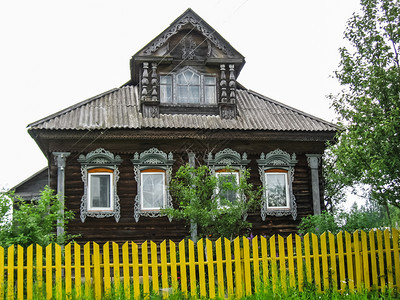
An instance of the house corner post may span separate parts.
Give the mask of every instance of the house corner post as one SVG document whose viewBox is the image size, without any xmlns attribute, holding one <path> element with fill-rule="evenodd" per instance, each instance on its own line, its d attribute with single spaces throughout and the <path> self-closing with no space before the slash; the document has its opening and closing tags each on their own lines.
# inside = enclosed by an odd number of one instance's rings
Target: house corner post
<svg viewBox="0 0 400 300">
<path fill-rule="evenodd" d="M 53 152 L 53 153 L 55 160 L 55 164 L 57 167 L 57 196 L 62 205 L 61 206 L 60 212 L 62 216 L 61 219 L 57 219 L 57 237 L 63 236 L 64 232 L 63 220 L 64 218 L 64 206 L 65 184 L 65 172 L 66 160 L 67 158 L 70 154 L 70 152 Z"/>
<path fill-rule="evenodd" d="M 319 183 L 319 166 L 321 159 L 322 154 L 306 154 L 307 158 L 308 164 L 311 170 L 312 194 L 313 204 L 313 211 L 314 215 L 318 215 L 321 214 L 320 194 Z"/>
<path fill-rule="evenodd" d="M 193 220 L 192 219 L 190 224 L 191 238 L 194 243 L 198 242 L 197 241 L 197 223 L 193 222 Z M 194 152 L 190 152 L 188 153 L 189 159 L 189 166 L 195 168 L 195 154 Z"/>
</svg>

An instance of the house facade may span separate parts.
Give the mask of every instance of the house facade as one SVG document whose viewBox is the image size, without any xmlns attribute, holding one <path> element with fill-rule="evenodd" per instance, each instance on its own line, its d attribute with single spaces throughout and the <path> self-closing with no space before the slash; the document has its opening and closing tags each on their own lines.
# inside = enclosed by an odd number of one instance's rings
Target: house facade
<svg viewBox="0 0 400 300">
<path fill-rule="evenodd" d="M 321 159 L 327 141 L 332 140 L 336 131 L 335 125 L 305 113 L 247 89 L 238 83 L 237 79 L 245 63 L 244 57 L 192 10 L 188 9 L 165 30 L 130 59 L 131 79 L 122 86 L 88 99 L 29 125 L 28 131 L 48 159 L 50 186 L 64 196 L 67 209 L 73 210 L 77 216 L 69 225 L 69 233 L 81 235 L 80 240 L 101 242 L 133 240 L 139 242 L 149 239 L 159 241 L 166 239 L 178 240 L 189 235 L 189 229 L 181 222 L 170 220 L 160 213 L 160 208 L 176 205 L 168 190 L 168 184 L 179 167 L 188 163 L 195 166 L 208 165 L 217 176 L 226 176 L 236 181 L 244 168 L 250 169 L 250 182 L 265 188 L 260 210 L 249 214 L 248 219 L 253 225 L 252 234 L 270 235 L 277 233 L 285 235 L 296 231 L 299 220 L 306 215 L 319 213 L 323 205 Z M 226 173 L 227 164 L 234 170 Z"/>
</svg>

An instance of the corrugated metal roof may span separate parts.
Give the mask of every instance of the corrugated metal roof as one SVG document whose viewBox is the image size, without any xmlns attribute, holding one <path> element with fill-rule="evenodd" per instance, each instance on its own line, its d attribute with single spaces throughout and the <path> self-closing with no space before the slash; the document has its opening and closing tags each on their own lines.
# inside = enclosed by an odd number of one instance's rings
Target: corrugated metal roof
<svg viewBox="0 0 400 300">
<path fill-rule="evenodd" d="M 58 130 L 116 129 L 120 128 L 139 129 L 144 128 L 183 129 L 220 129 L 286 131 L 333 131 L 337 129 L 335 125 L 288 106 L 249 90 L 237 89 L 237 100 L 238 118 L 231 120 L 223 119 L 218 115 L 182 114 L 160 114 L 160 118 L 144 118 L 140 112 L 137 87 L 131 86 L 119 87 L 89 99 L 28 125 L 29 130 L 41 129 Z"/>
</svg>

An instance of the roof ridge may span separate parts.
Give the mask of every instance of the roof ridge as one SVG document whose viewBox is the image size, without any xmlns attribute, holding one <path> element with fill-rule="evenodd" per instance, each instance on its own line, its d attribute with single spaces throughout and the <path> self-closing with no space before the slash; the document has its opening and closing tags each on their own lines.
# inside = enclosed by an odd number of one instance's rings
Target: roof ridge
<svg viewBox="0 0 400 300">
<path fill-rule="evenodd" d="M 336 128 L 340 128 L 337 125 L 331 122 L 325 120 L 321 118 L 308 113 L 278 101 L 271 98 L 263 95 L 250 89 L 249 89 L 245 91 L 264 100 L 265 101 L 269 101 L 275 104 L 285 108 L 293 111 L 302 115 L 323 123 L 327 125 L 332 126 Z"/>
<path fill-rule="evenodd" d="M 119 88 L 114 88 L 102 93 L 84 100 L 66 108 L 59 111 L 43 118 L 31 123 L 27 125 L 28 131 L 30 127 L 35 126 L 41 123 L 51 119 L 55 117 L 66 113 L 82 106 L 93 101 L 112 93 L 125 87 L 121 87 Z"/>
</svg>

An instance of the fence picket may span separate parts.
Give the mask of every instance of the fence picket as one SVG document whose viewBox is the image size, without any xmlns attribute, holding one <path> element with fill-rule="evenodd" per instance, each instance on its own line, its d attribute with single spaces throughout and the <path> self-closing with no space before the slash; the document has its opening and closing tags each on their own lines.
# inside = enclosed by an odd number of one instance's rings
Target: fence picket
<svg viewBox="0 0 400 300">
<path fill-rule="evenodd" d="M 378 289 L 378 278 L 377 263 L 376 258 L 377 260 L 376 252 L 375 239 L 375 235 L 373 230 L 372 229 L 369 233 L 369 246 L 370 250 L 371 266 L 371 270 L 372 286 L 376 289 Z"/>
<path fill-rule="evenodd" d="M 379 269 L 379 278 L 381 279 L 380 282 L 380 287 L 383 292 L 386 290 L 385 285 L 386 283 L 384 273 L 385 275 L 384 269 L 385 271 L 384 262 L 383 242 L 382 236 L 382 232 L 381 230 L 377 230 L 376 232 L 378 249 L 378 253 Z"/>
<path fill-rule="evenodd" d="M 153 292 L 156 294 L 160 293 L 159 292 L 159 282 L 158 275 L 159 277 L 158 270 L 158 260 L 157 245 L 152 241 L 150 242 L 151 250 L 151 262 L 152 278 L 152 282 Z"/>
<path fill-rule="evenodd" d="M 103 266 L 104 286 L 104 294 L 107 298 L 111 296 L 111 283 L 110 264 L 110 246 L 109 242 L 106 242 L 103 246 L 103 261 L 104 259 Z"/>
<path fill-rule="evenodd" d="M 189 263 L 190 284 L 191 295 L 194 296 L 196 295 L 197 284 L 196 277 L 195 255 L 194 252 L 194 243 L 192 240 L 188 240 Z"/>
<path fill-rule="evenodd" d="M 141 245 L 142 253 L 142 263 L 143 283 L 143 292 L 145 297 L 148 298 L 150 292 L 149 273 L 148 254 L 148 242 L 146 241 Z"/>
<path fill-rule="evenodd" d="M 311 255 L 310 242 L 309 237 L 311 236 L 307 233 L 303 238 L 304 243 L 305 261 L 305 269 L 306 273 L 307 283 L 311 283 L 312 282 L 312 278 L 311 259 Z"/>
<path fill-rule="evenodd" d="M 138 246 L 136 243 L 132 242 L 131 241 L 132 252 L 132 256 L 133 274 L 133 287 L 134 299 L 138 299 L 140 298 L 140 294 L 139 269 L 139 259 Z"/>
<path fill-rule="evenodd" d="M 29 245 L 27 249 L 27 273 L 26 280 L 27 298 L 28 300 L 33 298 L 33 245 Z M 4 271 L 0 266 L 0 276 L 4 276 Z M 0 284 L 2 287 L 3 283 L 4 277 L 0 277 Z M 4 293 L 0 292 L 0 299 L 4 299 L 3 294 Z M 3 262 L 1 254 L 0 253 L 1 261 Z"/>
<path fill-rule="evenodd" d="M 207 293 L 206 288 L 206 282 L 205 277 L 206 275 L 205 270 L 204 251 L 204 246 L 203 239 L 200 239 L 197 243 L 198 258 L 199 272 L 199 278 L 200 292 L 200 296 L 202 297 L 206 297 Z"/>
<path fill-rule="evenodd" d="M 209 298 L 214 299 L 215 297 L 215 285 L 214 268 L 213 249 L 212 242 L 206 238 L 207 261 L 208 265 L 208 269 L 209 289 Z"/>
<path fill-rule="evenodd" d="M 187 284 L 186 263 L 185 244 L 185 240 L 182 240 L 179 244 L 179 256 L 180 260 L 179 262 L 181 277 L 181 290 L 184 295 L 187 296 Z"/>
<path fill-rule="evenodd" d="M 61 246 L 57 244 L 55 244 L 55 259 L 56 275 L 55 279 L 56 291 L 56 298 L 61 299 L 62 297 L 62 275 L 61 271 L 62 259 Z"/>
<path fill-rule="evenodd" d="M 321 250 L 322 272 L 323 288 L 324 292 L 325 291 L 329 289 L 329 283 L 328 264 L 328 259 L 327 246 L 327 242 L 326 233 L 325 232 L 320 236 Z"/>
<path fill-rule="evenodd" d="M 170 239 L 169 243 L 170 255 L 171 273 L 172 288 L 174 292 L 178 289 L 177 263 L 176 258 L 176 244 L 172 241 Z"/>
<path fill-rule="evenodd" d="M 345 265 L 344 253 L 343 240 L 343 232 L 339 232 L 337 235 L 338 252 L 339 264 L 339 269 L 340 277 L 339 275 L 340 285 L 340 291 L 343 292 L 345 291 L 346 287 Z"/>
<path fill-rule="evenodd" d="M 225 294 L 224 291 L 224 282 L 223 263 L 222 250 L 221 241 L 222 241 L 220 237 L 215 243 L 216 249 L 216 254 L 217 272 L 217 276 L 218 292 L 218 296 L 221 298 L 223 298 Z"/>
<path fill-rule="evenodd" d="M 238 236 L 234 241 L 234 252 L 235 272 L 236 293 L 237 298 L 243 297 L 242 296 L 242 275 L 241 258 L 240 239 Z"/>
<path fill-rule="evenodd" d="M 286 265 L 285 256 L 286 258 L 285 251 L 285 246 L 283 236 L 282 238 L 279 234 L 278 236 L 279 256 L 280 273 L 281 287 L 284 292 L 286 292 L 287 288 L 286 287 Z"/>
<path fill-rule="evenodd" d="M 85 287 L 85 294 L 86 298 L 89 298 L 90 297 L 91 277 L 91 259 L 90 246 L 90 242 L 89 242 L 84 245 L 84 267 Z"/>
<path fill-rule="evenodd" d="M 361 236 L 362 256 L 362 262 L 363 276 L 364 282 L 363 280 L 364 288 L 369 291 L 370 291 L 370 279 L 369 264 L 368 249 L 367 236 L 365 232 L 361 230 Z"/>
<path fill-rule="evenodd" d="M 162 278 L 161 286 L 163 290 L 163 298 L 167 298 L 168 296 L 168 273 L 167 260 L 167 256 L 166 241 L 165 240 L 160 244 L 161 264 L 161 274 Z"/>
<path fill-rule="evenodd" d="M 329 242 L 329 249 L 330 263 L 331 277 L 332 287 L 334 291 L 337 291 L 338 288 L 337 283 L 338 278 L 337 269 L 336 248 L 335 250 L 335 236 L 331 233 L 329 232 L 328 236 Z"/>
<path fill-rule="evenodd" d="M 65 289 L 66 299 L 71 299 L 72 297 L 71 292 L 72 294 L 72 274 L 71 267 L 72 269 L 71 249 L 71 245 L 70 243 L 65 246 L 65 280 L 64 278 L 65 285 Z"/>
<path fill-rule="evenodd" d="M 270 247 L 271 265 L 271 269 L 272 285 L 274 292 L 277 288 L 277 284 L 278 280 L 277 275 L 277 264 L 276 259 L 277 255 L 276 246 L 276 242 L 275 235 L 274 235 L 270 238 L 269 243 Z"/>
<path fill-rule="evenodd" d="M 243 258 L 244 268 L 243 273 L 244 271 L 245 281 L 245 287 L 246 295 L 251 295 L 251 274 L 250 257 L 250 253 L 249 240 L 245 237 L 243 237 L 243 253 L 244 257 Z"/>
<path fill-rule="evenodd" d="M 303 258 L 302 251 L 303 247 L 302 246 L 301 237 L 298 235 L 295 236 L 296 250 L 296 258 L 297 272 L 297 276 L 299 291 L 303 291 L 304 282 L 303 273 Z"/>
<path fill-rule="evenodd" d="M 47 299 L 51 299 L 52 297 L 52 288 L 53 284 L 52 279 L 53 274 L 52 269 L 52 244 L 51 244 L 46 247 L 46 295 Z"/>
<path fill-rule="evenodd" d="M 359 238 L 359 232 L 358 230 L 353 233 L 354 257 L 355 265 L 355 275 L 354 273 L 356 286 L 358 292 L 362 292 L 362 285 L 361 285 L 363 273 L 362 271 L 361 258 L 361 252 Z"/>
<path fill-rule="evenodd" d="M 100 249 L 99 245 L 97 243 L 93 242 L 93 276 L 94 290 L 94 294 L 96 299 L 100 299 L 102 295 L 102 284 L 103 278 L 100 263 L 101 265 Z"/>
<path fill-rule="evenodd" d="M 392 257 L 391 250 L 390 231 L 387 229 L 385 229 L 384 234 L 385 245 L 386 261 L 386 269 L 388 281 L 388 285 L 389 289 L 392 289 L 393 287 L 393 274 Z"/>
<path fill-rule="evenodd" d="M 4 290 L 5 286 L 4 282 L 4 269 L 5 271 L 4 264 L 4 249 L 1 245 L 0 248 L 0 299 L 4 299 Z"/>
<path fill-rule="evenodd" d="M 263 280 L 264 285 L 267 287 L 269 282 L 268 277 L 268 255 L 267 240 L 265 237 L 261 236 L 260 239 L 261 243 L 262 261 Z"/>
<path fill-rule="evenodd" d="M 318 291 L 321 292 L 321 284 L 320 265 L 319 249 L 318 242 L 318 238 L 315 234 L 311 234 L 312 239 L 313 259 L 314 271 L 314 275 L 315 281 L 317 288 Z"/>
<path fill-rule="evenodd" d="M 251 245 L 253 253 L 253 258 L 254 282 L 255 291 L 258 292 L 260 289 L 260 268 L 259 264 L 260 260 L 259 254 L 258 243 L 258 236 L 255 236 L 251 241 Z"/>
<path fill-rule="evenodd" d="M 24 298 L 24 249 L 21 245 L 17 245 L 17 298 L 23 300 Z"/>
<path fill-rule="evenodd" d="M 8 257 L 7 272 L 7 277 L 8 281 L 7 294 L 9 300 L 14 299 L 14 245 L 12 245 L 8 248 L 7 259 Z"/>
<path fill-rule="evenodd" d="M 127 242 L 125 242 L 122 246 L 123 271 L 124 291 L 125 297 L 128 299 L 130 299 L 130 279 L 129 260 L 129 243 Z"/>
<path fill-rule="evenodd" d="M 347 232 L 345 232 L 346 255 L 347 261 L 347 267 L 348 281 L 349 289 L 352 293 L 354 290 L 354 283 L 355 285 L 353 268 L 354 267 L 353 262 L 353 255 L 352 244 L 351 235 Z"/>
<path fill-rule="evenodd" d="M 399 247 L 399 231 L 394 228 L 392 228 L 393 252 L 394 254 L 395 278 L 395 285 L 399 290 L 400 288 L 400 266 Z"/>
<path fill-rule="evenodd" d="M 79 244 L 75 243 L 74 244 L 74 263 L 75 267 L 74 271 L 75 275 L 75 289 L 77 298 L 81 297 L 82 293 L 81 292 L 82 283 L 81 274 L 81 248 Z"/>
<path fill-rule="evenodd" d="M 296 284 L 294 264 L 293 242 L 293 238 L 291 233 L 286 239 L 287 247 L 288 266 L 289 276 L 289 283 L 290 287 L 294 288 Z"/>
<path fill-rule="evenodd" d="M 225 238 L 224 241 L 225 250 L 226 270 L 227 290 L 227 294 L 228 298 L 232 296 L 233 296 L 233 281 L 232 262 L 231 243 L 229 239 Z"/>
</svg>

